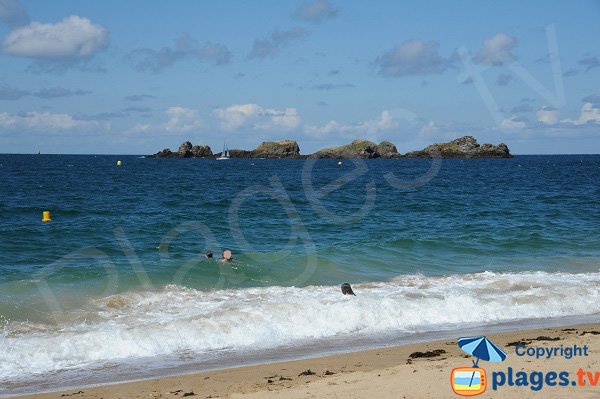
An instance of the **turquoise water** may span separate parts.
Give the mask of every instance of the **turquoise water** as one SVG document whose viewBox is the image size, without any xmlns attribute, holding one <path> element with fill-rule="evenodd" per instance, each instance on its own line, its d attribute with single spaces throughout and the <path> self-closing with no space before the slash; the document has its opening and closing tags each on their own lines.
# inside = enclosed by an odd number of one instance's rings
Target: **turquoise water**
<svg viewBox="0 0 600 399">
<path fill-rule="evenodd" d="M 417 159 L 346 161 L 260 160 L 149 159 L 128 156 L 0 155 L 0 320 L 3 326 L 0 380 L 12 383 L 55 373 L 166 355 L 213 356 L 224 350 L 242 353 L 248 347 L 270 349 L 324 338 L 395 333 L 405 334 L 526 319 L 600 315 L 600 156 L 520 156 L 510 159 L 458 159 L 441 161 L 441 166 Z M 206 249 L 218 256 L 223 249 L 232 249 L 235 261 L 225 265 L 202 258 Z M 341 282 L 351 282 L 358 297 L 351 299 L 338 293 Z M 51 211 L 52 222 L 41 223 L 43 210 Z"/>
</svg>

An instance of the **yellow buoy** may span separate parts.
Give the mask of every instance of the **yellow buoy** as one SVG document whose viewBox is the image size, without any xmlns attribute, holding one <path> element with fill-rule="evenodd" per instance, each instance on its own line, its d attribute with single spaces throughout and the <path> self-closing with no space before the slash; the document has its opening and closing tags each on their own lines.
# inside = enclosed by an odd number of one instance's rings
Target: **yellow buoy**
<svg viewBox="0 0 600 399">
<path fill-rule="evenodd" d="M 48 211 L 43 211 L 43 217 L 42 222 L 47 222 L 51 221 L 50 212 Z"/>
<path fill-rule="evenodd" d="M 122 161 L 120 160 L 117 161 L 117 166 L 122 166 Z"/>
<path fill-rule="evenodd" d="M 342 165 L 343 164 L 341 160 L 340 162 L 339 160 L 338 165 Z"/>
</svg>

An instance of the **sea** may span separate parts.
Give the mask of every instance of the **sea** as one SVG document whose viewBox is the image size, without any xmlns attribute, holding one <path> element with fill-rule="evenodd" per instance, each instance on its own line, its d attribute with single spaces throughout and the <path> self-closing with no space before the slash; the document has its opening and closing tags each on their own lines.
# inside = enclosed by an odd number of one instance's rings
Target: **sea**
<svg viewBox="0 0 600 399">
<path fill-rule="evenodd" d="M 510 329 L 584 322 L 600 322 L 600 155 L 515 156 L 509 159 L 416 159 L 328 160 L 303 159 L 153 159 L 140 156 L 86 155 L 0 155 L 0 395 L 34 392 L 319 355 L 444 337 L 450 338 Z M 343 296 L 340 284 L 350 282 L 356 296 Z M 233 262 L 218 261 L 224 249 L 232 250 Z M 50 212 L 51 221 L 42 222 L 43 211 Z M 206 251 L 214 252 L 214 259 L 205 258 Z"/>
</svg>

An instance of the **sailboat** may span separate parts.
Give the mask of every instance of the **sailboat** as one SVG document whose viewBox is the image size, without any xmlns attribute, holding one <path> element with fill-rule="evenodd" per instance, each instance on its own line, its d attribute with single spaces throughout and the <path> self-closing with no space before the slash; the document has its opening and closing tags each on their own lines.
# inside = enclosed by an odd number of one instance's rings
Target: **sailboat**
<svg viewBox="0 0 600 399">
<path fill-rule="evenodd" d="M 219 160 L 225 160 L 230 159 L 229 152 L 226 145 L 224 143 L 224 147 L 223 150 L 221 154 L 218 158 L 215 159 Z"/>
</svg>

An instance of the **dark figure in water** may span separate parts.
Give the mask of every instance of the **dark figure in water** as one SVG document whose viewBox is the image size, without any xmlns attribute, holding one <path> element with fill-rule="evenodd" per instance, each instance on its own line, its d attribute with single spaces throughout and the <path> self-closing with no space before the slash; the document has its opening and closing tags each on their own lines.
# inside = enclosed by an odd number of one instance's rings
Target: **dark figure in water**
<svg viewBox="0 0 600 399">
<path fill-rule="evenodd" d="M 211 251 L 207 251 L 209 252 L 206 252 L 205 257 L 208 259 L 212 259 L 213 257 L 213 253 Z"/>
<path fill-rule="evenodd" d="M 349 283 L 345 283 L 341 285 L 341 290 L 344 295 L 352 295 L 356 296 L 356 295 L 353 291 Z"/>
</svg>

